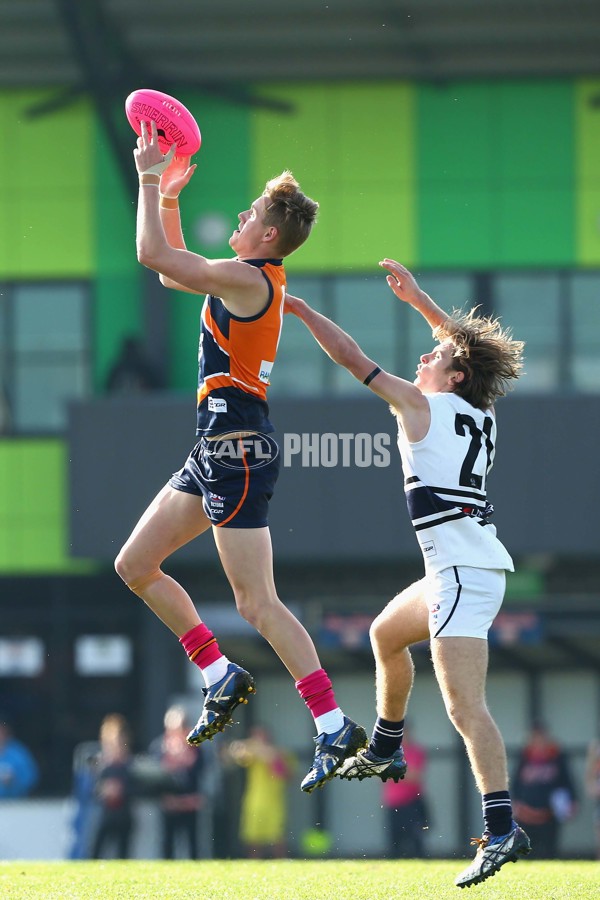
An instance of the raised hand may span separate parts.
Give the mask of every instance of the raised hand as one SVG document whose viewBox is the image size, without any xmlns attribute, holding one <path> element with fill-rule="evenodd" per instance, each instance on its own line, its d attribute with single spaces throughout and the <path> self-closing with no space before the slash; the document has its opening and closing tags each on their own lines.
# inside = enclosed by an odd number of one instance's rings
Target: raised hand
<svg viewBox="0 0 600 900">
<path fill-rule="evenodd" d="M 419 301 L 423 299 L 423 293 L 410 271 L 403 265 L 386 257 L 385 259 L 378 264 L 389 272 L 386 278 L 388 284 L 396 296 L 401 300 L 408 303 L 412 306 L 418 305 Z"/>
<path fill-rule="evenodd" d="M 378 264 L 391 273 L 387 275 L 386 280 L 396 297 L 402 301 L 408 304 L 422 315 L 433 330 L 439 327 L 449 319 L 448 315 L 425 291 L 420 288 L 411 272 L 405 266 L 388 258 L 386 258 Z"/>
<path fill-rule="evenodd" d="M 170 165 L 177 148 L 176 144 L 172 144 L 167 154 L 163 155 L 158 142 L 158 135 L 156 123 L 152 120 L 150 134 L 149 136 L 146 121 L 141 121 L 141 134 L 137 141 L 137 148 L 133 150 L 136 167 L 140 175 L 146 174 L 159 175 Z"/>
<path fill-rule="evenodd" d="M 196 164 L 190 165 L 191 156 L 179 156 L 175 155 L 171 161 L 168 167 L 161 175 L 160 188 L 160 192 L 165 196 L 172 198 L 176 198 L 183 189 L 189 182 L 196 168 Z"/>
</svg>

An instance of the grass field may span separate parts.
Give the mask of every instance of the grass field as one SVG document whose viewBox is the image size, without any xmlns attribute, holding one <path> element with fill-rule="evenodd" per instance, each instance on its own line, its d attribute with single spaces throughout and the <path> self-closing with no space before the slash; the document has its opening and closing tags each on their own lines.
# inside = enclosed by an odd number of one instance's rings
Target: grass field
<svg viewBox="0 0 600 900">
<path fill-rule="evenodd" d="M 524 862 L 506 865 L 497 875 L 480 885 L 461 890 L 453 885 L 454 878 L 463 866 L 463 861 L 291 861 L 206 860 L 198 862 L 114 861 L 106 862 L 0 862 L 0 899 L 7 900 L 130 900 L 257 900 L 416 900 L 420 898 L 478 900 L 597 900 L 600 896 L 600 862 Z"/>
</svg>

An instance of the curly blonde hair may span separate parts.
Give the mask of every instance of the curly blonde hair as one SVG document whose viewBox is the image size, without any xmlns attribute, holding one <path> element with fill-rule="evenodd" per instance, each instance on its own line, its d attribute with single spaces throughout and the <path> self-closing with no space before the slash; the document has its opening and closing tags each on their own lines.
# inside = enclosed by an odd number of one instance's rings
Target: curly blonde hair
<svg viewBox="0 0 600 900">
<path fill-rule="evenodd" d="M 298 182 L 289 170 L 284 170 L 280 175 L 268 181 L 264 191 L 266 213 L 262 220 L 266 226 L 275 226 L 278 230 L 278 238 L 277 247 L 282 256 L 288 256 L 306 241 L 316 220 L 319 204 L 304 194 L 301 190 Z"/>
<path fill-rule="evenodd" d="M 464 373 L 464 379 L 456 384 L 455 392 L 473 406 L 480 409 L 489 409 L 498 398 L 504 396 L 513 387 L 511 383 L 522 374 L 524 342 L 513 339 L 510 329 L 504 328 L 498 318 L 477 315 L 477 307 L 467 312 L 455 311 L 433 331 L 434 338 L 440 342 L 449 339 L 454 346 L 452 369 Z"/>
</svg>

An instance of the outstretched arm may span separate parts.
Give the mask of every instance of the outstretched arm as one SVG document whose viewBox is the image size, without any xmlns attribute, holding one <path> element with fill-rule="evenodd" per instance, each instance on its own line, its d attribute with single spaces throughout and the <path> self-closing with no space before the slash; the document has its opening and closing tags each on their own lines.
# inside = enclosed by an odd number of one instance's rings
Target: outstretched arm
<svg viewBox="0 0 600 900">
<path fill-rule="evenodd" d="M 135 163 L 140 179 L 138 202 L 136 234 L 137 255 L 139 262 L 175 283 L 192 292 L 214 294 L 234 304 L 264 304 L 267 290 L 265 280 L 257 269 L 234 259 L 213 260 L 180 248 L 171 246 L 167 239 L 159 210 L 159 188 L 161 176 L 170 164 L 175 152 L 175 144 L 165 157 L 160 150 L 156 123 L 152 119 L 150 135 L 145 122 L 141 123 L 141 134 L 134 152 Z"/>
<path fill-rule="evenodd" d="M 375 362 L 365 355 L 355 340 L 332 321 L 314 310 L 304 300 L 286 293 L 284 312 L 296 315 L 306 325 L 321 347 L 333 361 L 344 367 L 360 381 L 364 381 L 377 366 Z"/>
<path fill-rule="evenodd" d="M 401 264 L 387 257 L 378 264 L 390 273 L 385 279 L 394 293 L 400 300 L 409 304 L 424 317 L 433 330 L 443 323 L 449 318 L 448 314 L 437 305 L 428 294 L 420 288 L 411 272 Z"/>
<path fill-rule="evenodd" d="M 420 440 L 425 434 L 429 425 L 429 404 L 419 389 L 412 383 L 384 371 L 364 353 L 356 341 L 331 320 L 314 310 L 302 299 L 286 294 L 285 305 L 285 312 L 293 313 L 305 324 L 322 348 L 334 362 L 344 367 L 358 380 L 366 384 L 370 390 L 388 402 L 394 409 L 400 420 L 409 440 Z"/>
<path fill-rule="evenodd" d="M 185 250 L 186 246 L 182 230 L 179 205 L 179 197 L 182 190 L 187 186 L 195 171 L 196 165 L 191 165 L 191 157 L 176 155 L 160 177 L 160 200 L 159 205 L 160 217 L 167 242 L 173 248 Z M 187 292 L 193 292 L 187 288 L 161 274 L 159 277 L 162 284 L 169 288 Z"/>
</svg>

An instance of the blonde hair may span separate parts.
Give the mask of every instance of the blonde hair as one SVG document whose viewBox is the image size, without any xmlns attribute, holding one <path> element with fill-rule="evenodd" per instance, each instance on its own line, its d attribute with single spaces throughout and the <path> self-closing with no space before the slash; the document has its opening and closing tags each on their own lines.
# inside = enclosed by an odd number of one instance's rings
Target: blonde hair
<svg viewBox="0 0 600 900">
<path fill-rule="evenodd" d="M 127 721 L 123 715 L 116 713 L 112 713 L 106 715 L 102 721 L 100 728 L 100 740 L 102 744 L 110 747 L 125 746 L 129 746 L 131 739 L 129 726 Z"/>
<path fill-rule="evenodd" d="M 491 408 L 497 398 L 504 396 L 513 387 L 512 383 L 522 374 L 524 342 L 513 339 L 510 329 L 504 328 L 498 318 L 478 315 L 476 308 L 468 312 L 455 311 L 433 331 L 434 338 L 439 341 L 449 339 L 454 347 L 451 369 L 464 373 L 464 379 L 456 384 L 454 392 L 475 407 L 481 409 Z"/>
<path fill-rule="evenodd" d="M 288 256 L 306 241 L 316 221 L 319 204 L 303 193 L 297 181 L 289 170 L 284 170 L 281 174 L 266 183 L 264 194 L 266 201 L 263 221 L 266 226 L 275 226 L 278 231 L 277 248 L 281 256 Z"/>
</svg>

